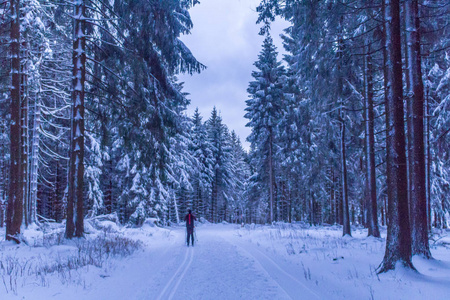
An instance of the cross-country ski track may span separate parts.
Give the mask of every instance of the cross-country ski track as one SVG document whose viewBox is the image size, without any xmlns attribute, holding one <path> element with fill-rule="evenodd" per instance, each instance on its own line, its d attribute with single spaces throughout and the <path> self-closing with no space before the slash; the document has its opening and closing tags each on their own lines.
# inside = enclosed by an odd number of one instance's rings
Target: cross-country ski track
<svg viewBox="0 0 450 300">
<path fill-rule="evenodd" d="M 137 299 L 141 300 L 154 299 L 308 299 L 322 299 L 317 287 L 311 282 L 306 283 L 301 267 L 291 265 L 267 251 L 237 236 L 233 225 L 223 226 L 219 225 L 213 226 L 204 225 L 197 229 L 198 240 L 194 247 L 187 247 L 184 242 L 185 236 L 184 228 L 176 227 L 164 238 L 159 237 L 156 244 L 147 243 L 144 250 L 115 265 L 111 276 L 95 282 L 95 286 L 91 286 L 80 292 L 82 299 Z"/>
<path fill-rule="evenodd" d="M 70 269 L 43 276 L 13 277 L 17 281 L 0 280 L 5 288 L 17 284 L 17 292 L 0 290 L 0 300 L 39 300 L 43 299 L 68 300 L 163 300 L 171 299 L 220 300 L 246 299 L 250 300 L 283 299 L 347 299 L 420 300 L 425 299 L 448 300 L 450 291 L 450 265 L 447 244 L 432 248 L 434 260 L 428 260 L 418 257 L 413 258 L 419 273 L 402 268 L 386 274 L 376 274 L 376 268 L 383 257 L 385 245 L 384 238 L 367 237 L 367 230 L 353 227 L 353 237 L 343 237 L 340 227 L 309 227 L 304 224 L 245 225 L 197 223 L 195 247 L 186 247 L 186 230 L 184 226 L 158 227 L 148 223 L 140 228 L 116 227 L 115 235 L 127 237 L 128 241 L 141 241 L 141 246 L 130 255 L 112 257 L 99 266 L 89 265 L 79 269 Z M 17 263 L 24 262 L 25 266 L 29 266 L 28 259 L 39 262 L 45 267 L 52 261 L 63 263 L 65 258 L 78 249 L 71 244 L 55 245 L 49 248 L 21 246 L 5 243 L 0 250 L 0 260 L 8 253 L 17 253 Z M 30 256 L 29 249 L 39 252 L 38 257 Z M 443 234 L 442 243 L 448 243 L 450 238 Z M 8 267 L 14 259 L 3 260 Z"/>
</svg>

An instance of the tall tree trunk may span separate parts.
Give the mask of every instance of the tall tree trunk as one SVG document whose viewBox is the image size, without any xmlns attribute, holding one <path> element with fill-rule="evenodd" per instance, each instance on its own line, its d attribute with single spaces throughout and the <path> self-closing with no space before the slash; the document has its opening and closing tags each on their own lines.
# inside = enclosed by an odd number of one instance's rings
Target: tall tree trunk
<svg viewBox="0 0 450 300">
<path fill-rule="evenodd" d="M 338 66 L 337 91 L 337 96 L 340 101 L 339 117 L 341 133 L 341 154 L 342 188 L 342 206 L 343 212 L 342 216 L 343 228 L 343 236 L 347 235 L 351 236 L 350 217 L 348 197 L 348 186 L 346 158 L 346 151 L 345 136 L 346 130 L 345 119 L 343 89 L 343 80 L 342 67 L 343 63 L 342 61 L 343 45 L 342 36 L 343 16 L 340 17 L 339 25 L 341 32 L 339 35 L 338 44 L 338 61 L 337 68 Z"/>
<path fill-rule="evenodd" d="M 369 45 L 368 48 L 366 61 L 367 67 L 367 83 L 366 126 L 367 137 L 366 139 L 367 161 L 369 193 L 368 212 L 368 236 L 380 237 L 380 234 L 378 226 L 377 201 L 376 188 L 375 142 L 374 125 L 374 104 L 373 100 L 374 96 L 373 81 L 373 69 L 371 52 L 371 48 Z"/>
<path fill-rule="evenodd" d="M 24 36 L 25 41 L 22 44 L 21 55 L 22 53 L 21 68 L 21 136 L 21 177 L 22 195 L 24 206 L 24 223 L 27 228 L 30 223 L 29 205 L 28 198 L 28 153 L 29 146 L 28 145 L 28 90 L 27 92 L 28 85 L 27 62 L 27 58 L 28 54 L 27 49 L 28 45 L 26 41 L 26 36 Z"/>
<path fill-rule="evenodd" d="M 413 172 L 412 137 L 413 137 L 412 130 L 412 123 L 413 117 L 411 84 L 409 69 L 409 56 L 407 42 L 408 44 L 408 39 L 406 33 L 404 36 L 404 47 L 405 65 L 404 70 L 406 93 L 405 91 L 406 101 L 406 117 L 405 115 L 407 129 L 406 127 L 407 136 L 406 134 L 407 150 L 407 170 L 408 192 L 408 203 L 411 203 L 412 191 L 411 185 L 412 181 Z M 407 1 L 404 1 L 403 4 L 403 24 L 406 29 L 407 24 L 406 21 L 407 17 L 406 12 Z M 409 208 L 411 209 L 411 205 Z"/>
<path fill-rule="evenodd" d="M 400 5 L 399 0 L 385 0 L 385 5 L 386 39 L 388 71 L 387 84 L 388 88 L 387 117 L 387 135 L 386 146 L 388 166 L 388 180 L 387 184 L 388 204 L 388 227 L 385 256 L 378 272 L 385 272 L 395 269 L 396 264 L 399 262 L 404 266 L 408 268 L 414 268 L 411 261 L 411 240 L 407 193 L 406 160 L 405 143 L 402 71 L 401 46 L 400 21 Z"/>
<path fill-rule="evenodd" d="M 0 228 L 3 228 L 5 219 L 5 213 L 4 209 L 6 198 L 7 181 L 5 162 L 5 150 L 4 145 L 5 145 L 4 141 L 5 129 L 4 120 L 3 120 L 1 121 L 0 122 L 0 138 L 2 141 L 2 145 L 0 148 L 0 203 Z"/>
<path fill-rule="evenodd" d="M 55 206 L 56 204 L 54 215 L 55 213 L 55 221 L 59 223 L 63 220 L 64 216 L 63 205 L 63 200 L 64 194 L 63 183 L 64 173 L 62 170 L 60 161 L 58 159 L 56 166 L 55 187 Z"/>
<path fill-rule="evenodd" d="M 370 178 L 369 169 L 368 139 L 368 120 L 367 111 L 368 107 L 367 100 L 367 74 L 368 70 L 367 65 L 367 58 L 369 51 L 369 47 L 367 47 L 367 54 L 363 58 L 363 96 L 363 107 L 364 109 L 363 114 L 364 128 L 365 140 L 364 144 L 365 162 L 365 169 L 363 170 L 365 173 L 365 179 L 363 199 L 361 207 L 362 216 L 361 219 L 361 224 L 366 228 L 368 228 L 368 235 L 370 236 L 372 235 L 370 226 L 368 222 L 370 213 L 370 187 L 369 182 Z"/>
<path fill-rule="evenodd" d="M 333 165 L 331 165 L 331 190 L 330 194 L 331 200 L 330 199 L 331 211 L 331 224 L 337 224 L 336 211 L 336 202 L 335 183 L 335 177 Z"/>
<path fill-rule="evenodd" d="M 41 83 L 39 80 L 38 85 L 38 89 L 35 95 L 34 100 L 34 107 L 32 117 L 33 126 L 30 137 L 31 145 L 30 153 L 29 170 L 29 187 L 28 194 L 29 218 L 29 222 L 32 223 L 36 222 L 37 218 L 37 202 L 38 186 L 39 154 L 40 133 L 41 119 L 41 106 L 40 102 L 41 90 Z M 39 71 L 41 71 L 42 60 L 44 55 L 40 49 L 38 52 L 38 61 L 35 65 L 35 68 Z"/>
<path fill-rule="evenodd" d="M 342 117 L 341 122 L 341 154 L 342 176 L 342 183 L 343 205 L 343 236 L 347 235 L 351 236 L 350 217 L 349 211 L 348 192 L 347 168 L 346 161 L 346 155 L 345 134 L 346 128 L 345 121 Z"/>
<path fill-rule="evenodd" d="M 270 128 L 269 131 L 269 198 L 270 204 L 269 202 L 270 208 L 270 222 L 271 224 L 274 220 L 274 196 L 273 198 L 274 190 L 273 192 L 274 187 L 273 160 L 273 145 L 272 128 Z"/>
<path fill-rule="evenodd" d="M 39 148 L 40 138 L 39 139 L 40 133 L 41 111 L 40 110 L 40 94 L 39 90 L 36 94 L 34 106 L 33 128 L 32 131 L 31 148 L 30 171 L 29 177 L 30 182 L 29 195 L 29 204 L 30 216 L 29 218 L 31 223 L 36 222 L 37 206 L 38 179 Z"/>
<path fill-rule="evenodd" d="M 72 103 L 71 145 L 70 156 L 70 166 L 68 183 L 69 187 L 67 209 L 66 238 L 79 237 L 83 236 L 84 229 L 83 196 L 84 157 L 84 108 L 86 57 L 85 48 L 86 44 L 85 31 L 85 5 L 84 0 L 74 0 L 74 23 L 73 62 L 73 80 Z"/>
<path fill-rule="evenodd" d="M 292 223 L 292 200 L 291 187 L 290 178 L 289 176 L 287 181 L 288 189 L 288 197 L 289 201 L 288 210 L 288 222 L 291 223 Z"/>
<path fill-rule="evenodd" d="M 11 26 L 10 30 L 11 60 L 11 106 L 10 157 L 11 162 L 10 171 L 10 189 L 8 201 L 6 231 L 6 239 L 18 241 L 15 236 L 20 235 L 20 228 L 22 224 L 23 216 L 23 191 L 21 183 L 21 171 L 22 167 L 21 160 L 21 109 L 20 84 L 21 80 L 20 71 L 21 67 L 20 54 L 20 0 L 11 0 Z"/>
<path fill-rule="evenodd" d="M 412 119 L 411 123 L 412 131 L 410 136 L 412 145 L 412 152 L 411 154 L 413 163 L 411 177 L 411 191 L 410 210 L 412 249 L 412 255 L 418 254 L 430 258 L 431 256 L 428 239 L 427 216 L 426 187 L 425 151 L 424 146 L 424 89 L 421 66 L 420 35 L 420 30 L 418 0 L 411 0 L 406 2 L 406 13 L 408 56 L 409 60 L 408 65 L 410 70 L 408 70 L 412 95 Z"/>
<path fill-rule="evenodd" d="M 388 124 L 390 124 L 389 112 L 388 99 L 388 65 L 387 38 L 386 13 L 386 9 L 385 0 L 381 0 L 382 6 L 381 10 L 383 19 L 382 26 L 381 45 L 382 43 L 383 68 L 383 84 L 385 111 L 385 122 L 386 126 L 385 135 L 387 141 L 389 133 L 388 130 Z M 387 194 L 386 190 L 386 195 L 383 199 L 383 226 L 388 224 L 388 219 Z M 391 168 L 389 156 L 389 152 L 386 150 L 386 182 L 390 181 L 391 176 L 390 172 Z"/>
<path fill-rule="evenodd" d="M 426 117 L 425 121 L 426 127 L 426 154 L 427 152 L 426 159 L 426 167 L 427 173 L 426 171 L 427 195 L 427 209 L 428 229 L 430 232 L 432 228 L 431 207 L 431 162 L 432 164 L 431 156 L 430 133 L 431 135 L 430 128 L 429 105 L 429 87 L 427 84 L 426 95 L 426 99 L 425 97 L 426 102 L 425 106 L 426 110 Z"/>
<path fill-rule="evenodd" d="M 337 199 L 337 214 L 338 224 L 342 225 L 344 224 L 343 219 L 343 197 L 342 188 L 343 190 L 342 181 L 342 176 L 341 179 L 340 179 L 336 181 L 337 187 L 337 194 L 338 192 Z"/>
<path fill-rule="evenodd" d="M 174 206 L 176 218 L 177 224 L 180 224 L 180 218 L 179 214 L 177 201 L 176 198 L 177 198 L 176 195 L 175 190 L 173 193 Z"/>
</svg>

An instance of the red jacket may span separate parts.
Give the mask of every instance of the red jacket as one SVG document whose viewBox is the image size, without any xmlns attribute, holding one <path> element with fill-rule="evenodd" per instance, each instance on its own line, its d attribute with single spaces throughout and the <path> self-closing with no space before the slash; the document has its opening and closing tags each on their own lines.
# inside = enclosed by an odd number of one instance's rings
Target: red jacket
<svg viewBox="0 0 450 300">
<path fill-rule="evenodd" d="M 187 214 L 185 217 L 186 227 L 190 227 L 193 228 L 194 226 L 194 220 L 196 220 L 196 219 L 195 215 L 191 214 Z"/>
</svg>

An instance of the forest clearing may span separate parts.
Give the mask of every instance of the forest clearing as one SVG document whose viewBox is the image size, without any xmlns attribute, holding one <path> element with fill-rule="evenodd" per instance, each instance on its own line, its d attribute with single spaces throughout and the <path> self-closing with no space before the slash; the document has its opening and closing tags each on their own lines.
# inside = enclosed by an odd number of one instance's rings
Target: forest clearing
<svg viewBox="0 0 450 300">
<path fill-rule="evenodd" d="M 102 220 L 86 220 L 89 227 L 86 241 L 71 241 L 54 238 L 64 230 L 61 226 L 54 226 L 45 233 L 37 230 L 26 231 L 25 236 L 30 246 L 23 245 L 18 248 L 11 242 L 0 242 L 0 272 L 3 282 L 0 286 L 1 300 L 34 299 L 96 300 L 101 299 L 343 299 L 447 299 L 450 292 L 450 231 L 436 232 L 431 248 L 435 261 L 415 257 L 413 263 L 421 274 L 401 268 L 386 274 L 377 274 L 376 270 L 384 254 L 386 228 L 381 228 L 382 238 L 367 237 L 367 230 L 355 227 L 353 237 L 341 237 L 339 226 L 311 227 L 305 224 L 278 223 L 272 226 L 200 223 L 197 227 L 197 241 L 195 246 L 188 248 L 184 245 L 185 231 L 182 226 L 160 228 L 153 225 L 150 221 L 141 228 L 125 228 L 106 218 Z M 93 247 L 105 240 L 116 240 L 118 247 L 111 247 L 111 253 L 103 254 Z M 64 266 L 82 257 L 89 257 L 93 260 L 87 265 L 74 266 L 71 270 Z M 128 239 L 133 242 L 118 242 L 116 236 Z M 92 243 L 91 247 L 82 247 L 81 243 Z"/>
<path fill-rule="evenodd" d="M 0 4 L 0 299 L 99 299 L 315 299 L 449 299 L 450 152 L 450 7 L 449 0 L 109 0 L 4 0 Z"/>
</svg>

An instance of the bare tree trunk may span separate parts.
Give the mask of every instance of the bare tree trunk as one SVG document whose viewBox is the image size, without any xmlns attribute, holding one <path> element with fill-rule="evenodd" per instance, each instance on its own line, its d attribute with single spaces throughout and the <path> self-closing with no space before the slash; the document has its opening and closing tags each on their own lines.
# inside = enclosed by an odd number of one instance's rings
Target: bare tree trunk
<svg viewBox="0 0 450 300">
<path fill-rule="evenodd" d="M 426 147 L 426 165 L 427 173 L 426 171 L 427 193 L 427 207 L 428 231 L 431 231 L 432 227 L 432 220 L 431 215 L 432 211 L 431 206 L 431 166 L 432 162 L 431 158 L 430 137 L 430 127 L 429 104 L 429 88 L 427 85 L 426 94 L 426 99 L 425 97 L 426 103 L 425 107 L 426 109 L 426 140 L 427 138 Z"/>
<path fill-rule="evenodd" d="M 174 203 L 175 212 L 177 223 L 178 224 L 180 224 L 180 219 L 179 215 L 178 206 L 176 199 L 176 195 L 174 191 L 173 193 L 173 197 Z"/>
<path fill-rule="evenodd" d="M 71 130 L 72 139 L 71 140 L 69 180 L 69 188 L 67 208 L 66 237 L 69 238 L 83 236 L 84 228 L 83 197 L 84 158 L 84 93 L 86 62 L 86 57 L 85 48 L 86 44 L 85 31 L 85 5 L 84 0 L 76 0 L 73 2 L 74 8 L 74 22 L 73 63 L 72 119 Z"/>
<path fill-rule="evenodd" d="M 11 90 L 11 106 L 10 157 L 11 161 L 10 172 L 10 189 L 7 212 L 6 235 L 6 239 L 18 241 L 16 236 L 20 234 L 20 228 L 22 224 L 23 216 L 23 200 L 21 180 L 21 126 L 21 120 L 20 115 L 21 111 L 20 82 L 21 81 L 20 74 L 21 63 L 20 60 L 20 0 L 11 0 L 11 27 L 10 31 L 11 57 L 11 75 L 12 79 Z"/>
<path fill-rule="evenodd" d="M 215 207 L 217 203 L 218 195 L 218 171 L 216 168 L 215 173 L 215 175 L 213 185 L 211 196 L 211 206 L 210 210 L 211 214 L 211 222 L 214 223 L 215 221 L 215 211 L 216 211 Z"/>
<path fill-rule="evenodd" d="M 338 207 L 337 208 L 337 212 L 338 224 L 343 225 L 344 223 L 343 210 L 344 212 L 343 203 L 343 195 L 342 191 L 343 187 L 342 184 L 342 180 L 338 180 L 337 181 L 337 194 L 338 192 L 337 203 Z M 342 179 L 342 177 L 340 178 Z"/>
<path fill-rule="evenodd" d="M 28 151 L 29 147 L 28 142 L 28 87 L 27 60 L 28 53 L 27 50 L 28 45 L 26 41 L 26 37 L 25 35 L 21 51 L 22 55 L 21 66 L 21 132 L 21 175 L 22 195 L 24 206 L 24 223 L 27 228 L 30 223 L 30 219 L 28 197 Z"/>
<path fill-rule="evenodd" d="M 0 182 L 0 228 L 3 228 L 5 219 L 5 217 L 4 213 L 5 213 L 4 209 L 6 198 L 7 180 L 6 176 L 4 144 L 5 127 L 3 121 L 3 119 L 0 123 L 0 139 L 2 140 L 2 144 L 0 148 Z"/>
<path fill-rule="evenodd" d="M 292 223 L 292 199 L 291 188 L 291 184 L 290 177 L 288 177 L 287 186 L 288 184 L 288 195 L 289 199 L 288 212 L 288 222 L 291 223 Z"/>
<path fill-rule="evenodd" d="M 334 206 L 334 180 L 333 167 L 331 164 L 330 169 L 330 182 L 331 180 L 330 187 L 330 191 L 329 195 L 330 203 L 329 202 L 330 208 L 330 216 L 328 221 L 331 224 L 335 223 L 333 222 L 335 217 Z"/>
<path fill-rule="evenodd" d="M 400 5 L 399 0 L 385 0 L 386 43 L 388 63 L 387 82 L 388 89 L 387 116 L 387 137 L 386 144 L 389 176 L 387 184 L 388 202 L 388 229 L 386 243 L 386 250 L 384 258 L 379 270 L 379 272 L 385 272 L 395 269 L 396 264 L 399 262 L 404 266 L 408 268 L 414 268 L 411 261 L 411 240 L 407 193 L 407 184 L 405 142 L 403 98 L 402 68 L 401 49 L 400 18 Z"/>
<path fill-rule="evenodd" d="M 367 54 L 363 58 L 363 96 L 363 107 L 364 109 L 363 114 L 364 128 L 365 140 L 364 144 L 365 162 L 365 167 L 363 171 L 365 172 L 365 179 L 363 199 L 361 207 L 362 214 L 361 223 L 365 228 L 368 228 L 368 235 L 370 236 L 372 235 L 370 226 L 368 222 L 370 213 L 370 189 L 369 182 L 370 178 L 369 169 L 368 139 L 368 131 L 367 102 L 367 68 L 367 58 L 369 51 L 369 46 L 367 49 Z"/>
<path fill-rule="evenodd" d="M 349 211 L 348 192 L 347 168 L 346 161 L 346 155 L 345 134 L 346 128 L 345 121 L 342 117 L 341 122 L 341 153 L 342 175 L 342 180 L 343 186 L 342 184 L 343 202 L 343 236 L 347 235 L 351 236 L 350 217 Z"/>
<path fill-rule="evenodd" d="M 340 33 L 338 44 L 339 51 L 338 56 L 338 72 L 337 95 L 340 100 L 339 119 L 340 123 L 341 135 L 341 153 L 342 187 L 342 209 L 343 235 L 351 235 L 350 220 L 349 206 L 348 197 L 348 183 L 347 176 L 346 153 L 345 134 L 346 130 L 345 121 L 345 116 L 343 110 L 344 105 L 343 98 L 343 77 L 341 67 L 342 69 L 342 58 L 343 46 L 342 37 Z M 343 17 L 342 15 L 340 21 L 340 27 L 342 27 Z"/>
<path fill-rule="evenodd" d="M 368 236 L 380 237 L 380 234 L 378 226 L 377 201 L 376 188 L 375 142 L 374 125 L 374 106 L 373 99 L 374 95 L 373 82 L 373 69 L 371 51 L 371 47 L 368 45 L 367 57 L 366 61 L 367 65 L 367 94 L 366 127 L 367 137 L 366 141 L 367 157 L 366 161 L 367 161 L 369 193 L 368 214 Z"/>
<path fill-rule="evenodd" d="M 33 122 L 33 126 L 30 138 L 31 142 L 31 146 L 29 168 L 29 185 L 28 198 L 29 214 L 29 222 L 33 223 L 37 221 L 37 204 L 38 182 L 39 158 L 40 129 L 41 123 L 41 106 L 40 102 L 41 90 L 41 83 L 39 80 L 38 85 L 38 89 L 35 95 L 34 99 Z M 36 69 L 40 71 L 42 63 L 43 55 L 39 49 L 38 55 L 39 59 L 35 65 Z"/>
<path fill-rule="evenodd" d="M 407 170 L 408 192 L 408 203 L 411 203 L 411 185 L 413 173 L 413 166 L 412 143 L 412 122 L 413 118 L 412 105 L 412 99 L 410 82 L 409 63 L 409 56 L 407 44 L 408 43 L 406 34 L 404 36 L 404 49 L 405 63 L 404 72 L 406 87 L 405 95 L 406 109 L 406 114 L 405 118 L 407 127 L 406 128 L 407 136 L 406 134 L 407 152 Z M 406 11 L 407 1 L 403 1 L 403 14 L 404 20 L 403 24 L 406 29 Z M 409 208 L 411 209 L 411 205 Z"/>
<path fill-rule="evenodd" d="M 424 145 L 424 89 L 421 66 L 420 43 L 420 30 L 418 0 L 411 0 L 406 2 L 406 16 L 409 64 L 409 72 L 410 86 L 412 90 L 412 119 L 411 123 L 412 131 L 410 136 L 412 144 L 412 155 L 413 166 L 411 180 L 411 193 L 410 210 L 412 249 L 412 255 L 420 254 L 430 259 L 431 255 L 429 247 L 428 237 L 427 218 L 426 185 L 425 152 Z"/>
<path fill-rule="evenodd" d="M 37 206 L 38 174 L 39 153 L 40 131 L 41 114 L 40 113 L 40 91 L 36 95 L 34 106 L 34 115 L 32 135 L 31 157 L 30 164 L 30 181 L 29 198 L 30 222 L 36 222 Z"/>
<path fill-rule="evenodd" d="M 273 169 L 273 151 L 272 146 L 273 148 L 272 128 L 270 128 L 269 133 L 269 184 L 269 191 L 270 211 L 270 222 L 271 224 L 274 220 L 274 208 L 273 210 L 274 203 L 274 199 L 273 195 L 274 193 L 273 189 L 274 185 L 273 180 L 274 182 Z"/>
</svg>

